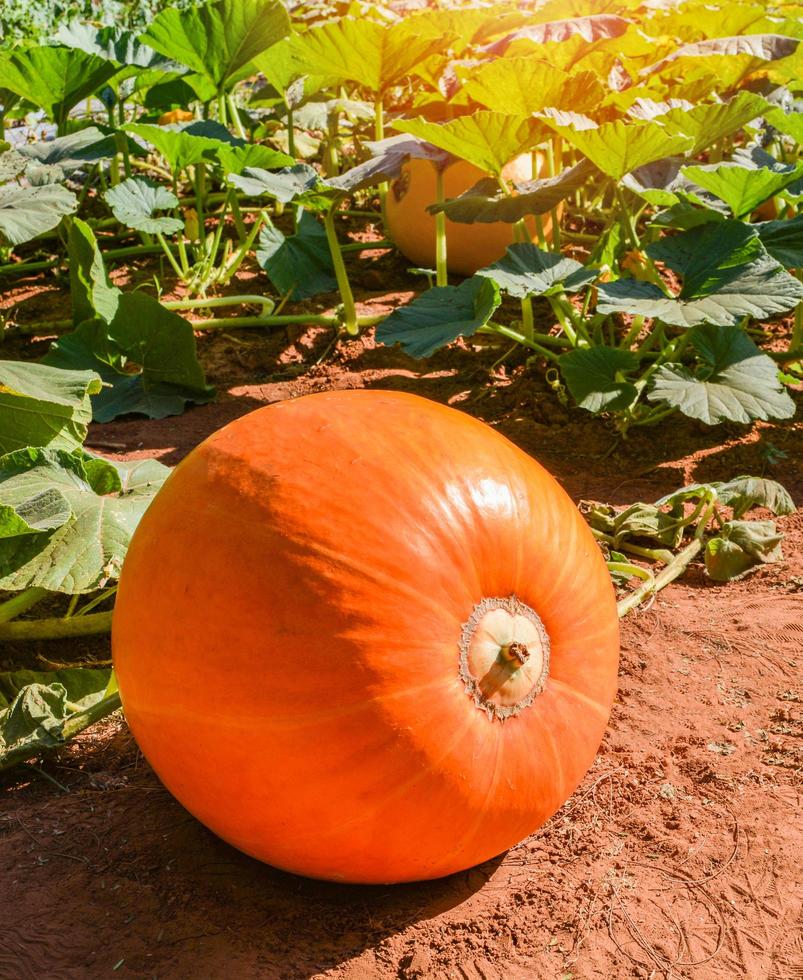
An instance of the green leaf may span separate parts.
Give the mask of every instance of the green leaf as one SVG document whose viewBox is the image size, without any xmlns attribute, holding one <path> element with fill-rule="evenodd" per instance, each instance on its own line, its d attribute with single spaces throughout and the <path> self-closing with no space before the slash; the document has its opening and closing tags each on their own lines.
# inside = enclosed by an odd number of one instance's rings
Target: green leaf
<svg viewBox="0 0 803 980">
<path fill-rule="evenodd" d="M 41 186 L 26 187 L 15 183 L 10 183 L 0 187 L 0 243 L 4 242 L 13 246 L 29 241 L 58 225 L 64 215 L 73 213 L 77 207 L 77 200 L 74 194 L 66 188 L 57 184 Z"/>
<path fill-rule="evenodd" d="M 504 257 L 491 265 L 478 271 L 476 275 L 485 276 L 494 280 L 502 290 L 515 297 L 550 295 L 563 292 L 577 292 L 595 280 L 599 270 L 584 267 L 581 263 L 555 252 L 546 252 L 529 243 L 518 243 L 509 246 Z"/>
<path fill-rule="evenodd" d="M 772 61 L 787 57 L 795 52 L 799 43 L 797 39 L 778 34 L 767 33 L 742 35 L 729 37 L 719 37 L 683 45 L 661 61 L 642 70 L 640 76 L 660 73 L 665 68 L 681 58 L 710 59 L 712 71 L 717 72 L 716 60 L 723 57 L 747 56 L 764 61 Z"/>
<path fill-rule="evenodd" d="M 747 335 L 737 327 L 705 325 L 694 328 L 692 339 L 706 367 L 695 374 L 680 364 L 666 364 L 659 367 L 653 376 L 647 398 L 654 402 L 664 402 L 677 408 L 684 414 L 710 425 L 728 421 L 747 424 L 757 419 L 790 418 L 795 414 L 795 405 L 779 380 L 777 368 L 773 360 L 761 352 Z"/>
<path fill-rule="evenodd" d="M 543 214 L 556 206 L 570 194 L 585 184 L 589 177 L 599 171 L 588 161 L 583 159 L 579 163 L 550 178 L 544 178 L 526 182 L 514 182 L 515 195 L 504 194 L 495 178 L 485 178 L 464 193 L 441 204 L 430 205 L 427 209 L 430 213 L 444 212 L 450 220 L 463 223 L 504 221 L 510 223 L 520 220 L 529 214 Z"/>
<path fill-rule="evenodd" d="M 233 137 L 225 127 L 213 120 L 204 120 L 183 124 L 174 124 L 163 126 L 139 123 L 127 123 L 122 129 L 144 140 L 156 148 L 167 161 L 174 172 L 202 162 L 207 155 L 215 153 L 222 143 L 237 146 L 245 146 L 245 141 Z"/>
<path fill-rule="evenodd" d="M 593 413 L 626 409 L 637 397 L 638 391 L 634 384 L 624 379 L 625 374 L 638 368 L 639 360 L 632 352 L 601 345 L 588 348 L 578 348 L 559 356 L 559 367 L 568 388 L 578 405 Z"/>
<path fill-rule="evenodd" d="M 167 188 L 143 177 L 131 177 L 108 189 L 103 196 L 110 207 L 115 218 L 122 224 L 135 230 L 152 234 L 172 234 L 184 228 L 183 220 L 168 216 L 157 216 L 156 211 L 178 208 L 178 198 Z"/>
<path fill-rule="evenodd" d="M 691 137 L 694 141 L 690 151 L 691 155 L 697 155 L 724 137 L 729 136 L 741 129 L 745 124 L 762 115 L 768 105 L 767 101 L 760 96 L 743 90 L 728 102 L 701 104 L 688 109 L 674 108 L 661 117 L 660 121 L 668 130 Z"/>
<path fill-rule="evenodd" d="M 243 146 L 233 145 L 220 142 L 213 148 L 204 151 L 204 157 L 217 163 L 225 175 L 232 174 L 241 174 L 248 168 L 256 168 L 266 170 L 277 169 L 294 165 L 295 161 L 288 155 L 264 145 L 249 143 Z"/>
<path fill-rule="evenodd" d="M 0 360 L 0 455 L 28 446 L 45 446 L 73 449 L 83 444 L 92 415 L 90 396 L 101 391 L 101 380 L 94 371 L 65 371 L 37 363 Z"/>
<path fill-rule="evenodd" d="M 52 140 L 20 145 L 19 153 L 34 163 L 50 170 L 56 179 L 60 180 L 77 170 L 93 163 L 112 158 L 117 151 L 114 135 L 104 134 L 98 127 L 91 126 Z"/>
<path fill-rule="evenodd" d="M 69 111 L 81 101 L 96 92 L 118 72 L 120 66 L 105 59 L 73 48 L 42 46 L 33 46 L 0 54 L 0 85 L 43 109 L 61 130 L 66 122 Z"/>
<path fill-rule="evenodd" d="M 763 222 L 752 225 L 769 254 L 782 265 L 788 268 L 803 268 L 803 214 L 790 219 Z"/>
<path fill-rule="evenodd" d="M 793 514 L 796 510 L 795 504 L 787 490 L 779 482 L 766 478 L 740 476 L 724 483 L 714 483 L 719 503 L 732 508 L 734 518 L 739 519 L 748 511 L 755 507 L 764 508 L 779 516 Z"/>
<path fill-rule="evenodd" d="M 78 20 L 74 20 L 68 23 L 60 25 L 54 36 L 54 41 L 65 47 L 79 49 L 84 52 L 121 65 L 144 69 L 156 68 L 162 71 L 170 70 L 171 63 L 151 48 L 141 42 L 134 32 L 121 27 L 109 26 L 98 27 Z"/>
<path fill-rule="evenodd" d="M 683 168 L 683 174 L 699 186 L 709 191 L 725 202 L 737 219 L 748 217 L 761 203 L 777 194 L 782 190 L 803 176 L 803 161 L 796 165 L 773 171 L 769 169 L 748 169 L 736 163 L 726 163 L 713 166 L 691 166 Z"/>
<path fill-rule="evenodd" d="M 715 198 L 706 195 L 682 174 L 683 160 L 677 157 L 667 157 L 638 168 L 625 176 L 622 181 L 623 186 L 640 196 L 650 204 L 669 207 L 682 202 L 689 205 L 696 204 L 707 207 L 718 206 L 726 212 L 725 206 Z"/>
<path fill-rule="evenodd" d="M 70 594 L 91 592 L 117 578 L 131 537 L 140 518 L 171 470 L 154 460 L 120 463 L 97 459 L 77 450 L 72 453 L 50 449 L 25 449 L 0 457 L 0 502 L 11 505 L 45 491 L 58 491 L 69 504 L 73 518 L 54 530 L 0 540 L 0 590 L 15 591 L 35 587 Z M 110 494 L 104 492 L 110 485 L 120 489 Z"/>
<path fill-rule="evenodd" d="M 407 354 L 419 358 L 429 357 L 437 350 L 461 336 L 469 336 L 488 321 L 501 302 L 498 288 L 492 280 L 474 275 L 457 286 L 434 287 L 410 303 L 395 310 L 377 327 L 376 337 L 378 342 L 389 345 L 399 342 Z"/>
<path fill-rule="evenodd" d="M 646 538 L 668 548 L 675 548 L 680 542 L 683 536 L 683 528 L 679 523 L 676 515 L 662 511 L 657 505 L 638 502 L 615 516 L 613 530 L 616 545 L 628 540 Z"/>
<path fill-rule="evenodd" d="M 463 87 L 467 95 L 475 102 L 497 112 L 526 116 L 548 107 L 584 112 L 596 109 L 604 98 L 605 90 L 595 73 L 587 71 L 570 74 L 544 62 L 531 57 L 501 58 L 467 69 L 468 77 Z"/>
<path fill-rule="evenodd" d="M 769 112 L 765 115 L 765 121 L 776 129 L 793 139 L 799 146 L 803 145 L 803 113 L 799 112 L 793 112 L 787 113 L 782 109 L 776 109 Z"/>
<path fill-rule="evenodd" d="M 620 119 L 594 128 L 580 129 L 561 123 L 562 117 L 553 117 L 544 113 L 544 121 L 587 157 L 606 175 L 620 181 L 627 173 L 661 158 L 688 151 L 693 144 L 692 138 L 681 134 L 670 133 L 658 122 L 634 123 Z"/>
<path fill-rule="evenodd" d="M 523 27 L 484 48 L 487 53 L 494 55 L 501 55 L 511 43 L 522 40 L 529 41 L 536 45 L 567 42 L 577 37 L 587 43 L 620 37 L 628 28 L 630 22 L 616 14 L 602 14 L 573 17 L 540 23 Z"/>
<path fill-rule="evenodd" d="M 286 236 L 274 226 L 262 228 L 256 253 L 257 260 L 281 296 L 291 293 L 290 300 L 297 301 L 335 290 L 337 284 L 325 230 L 319 222 L 308 212 L 302 211 L 295 235 Z"/>
<path fill-rule="evenodd" d="M 120 700 L 111 670 L 74 667 L 53 671 L 41 672 L 26 670 L 0 673 L 0 770 L 7 769 L 52 748 L 59 747 L 90 724 L 119 707 Z"/>
<path fill-rule="evenodd" d="M 428 35 L 403 20 L 391 25 L 382 24 L 367 18 L 359 19 L 345 17 L 337 21 L 331 21 L 294 36 L 290 43 L 294 60 L 300 74 L 325 75 L 339 80 L 355 82 L 374 93 L 381 93 L 402 80 L 430 55 L 441 53 L 448 42 L 448 37 Z"/>
<path fill-rule="evenodd" d="M 701 324 L 735 325 L 745 317 L 765 318 L 790 309 L 803 297 L 803 286 L 767 254 L 753 229 L 737 221 L 713 222 L 647 246 L 647 253 L 652 259 L 663 262 L 685 278 L 679 296 L 668 295 L 653 283 L 624 279 L 599 285 L 597 310 L 602 314 L 620 311 L 660 319 L 667 323 L 680 326 L 693 326 Z"/>
<path fill-rule="evenodd" d="M 780 544 L 784 536 L 777 532 L 773 521 L 747 521 L 733 520 L 723 525 L 718 536 L 711 539 L 707 542 L 705 553 L 705 564 L 708 575 L 715 581 L 732 581 L 742 577 L 752 569 L 763 563 L 774 563 L 782 561 L 783 557 Z"/>
<path fill-rule="evenodd" d="M 121 294 L 113 319 L 108 323 L 99 318 L 82 323 L 73 332 L 58 339 L 44 359 L 47 364 L 70 369 L 89 368 L 102 377 L 105 387 L 92 398 L 93 418 L 103 423 L 124 414 L 137 413 L 154 419 L 182 413 L 188 402 L 202 404 L 214 398 L 214 389 L 206 385 L 204 374 L 197 360 L 194 334 L 190 323 L 178 314 L 164 308 L 156 299 L 141 291 Z"/>
<path fill-rule="evenodd" d="M 245 73 L 253 59 L 290 33 L 290 20 L 284 5 L 278 0 L 219 0 L 204 6 L 194 6 L 187 9 L 168 8 L 159 13 L 141 37 L 142 41 L 167 57 L 177 61 L 204 77 L 220 92 L 227 90 Z"/>
<path fill-rule="evenodd" d="M 764 255 L 763 247 L 752 229 L 738 221 L 727 221 L 715 226 L 663 238 L 647 247 L 647 253 L 652 260 L 661 262 L 683 277 L 683 286 L 679 295 L 685 299 L 707 295 L 742 271 Z"/>
<path fill-rule="evenodd" d="M 544 129 L 539 120 L 490 110 L 481 110 L 466 116 L 462 116 L 445 123 L 435 123 L 422 118 L 395 121 L 392 126 L 399 131 L 412 134 L 457 157 L 473 164 L 486 173 L 499 175 L 506 164 L 522 153 L 532 148 L 543 138 Z"/>
<path fill-rule="evenodd" d="M 14 504 L 0 503 L 0 539 L 53 530 L 63 525 L 73 516 L 67 499 L 55 488 L 38 491 L 30 497 L 18 501 Z"/>
<path fill-rule="evenodd" d="M 114 318 L 122 291 L 113 285 L 106 272 L 103 260 L 94 234 L 90 226 L 80 219 L 76 218 L 70 223 L 68 239 L 68 250 L 73 326 L 97 315 L 108 321 Z"/>
<path fill-rule="evenodd" d="M 282 169 L 274 173 L 260 168 L 245 168 L 243 174 L 228 174 L 229 182 L 249 196 L 256 197 L 266 196 L 284 203 L 292 201 L 310 210 L 328 210 L 334 202 L 346 192 L 330 185 L 322 180 L 315 169 L 305 164 L 299 164 L 292 167 Z"/>
</svg>

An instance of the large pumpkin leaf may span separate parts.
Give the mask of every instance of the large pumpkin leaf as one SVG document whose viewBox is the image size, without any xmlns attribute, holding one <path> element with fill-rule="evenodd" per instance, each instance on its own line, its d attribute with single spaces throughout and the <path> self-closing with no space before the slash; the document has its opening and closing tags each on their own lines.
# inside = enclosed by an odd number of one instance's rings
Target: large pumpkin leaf
<svg viewBox="0 0 803 980">
<path fill-rule="evenodd" d="M 83 444 L 92 415 L 90 396 L 101 391 L 101 380 L 93 370 L 65 371 L 33 362 L 0 361 L 0 455 L 28 446 L 50 446 L 56 448 L 75 449 Z"/>
<path fill-rule="evenodd" d="M 215 153 L 222 143 L 234 146 L 245 146 L 245 141 L 233 137 L 225 127 L 213 120 L 205 120 L 182 124 L 172 124 L 163 126 L 141 123 L 128 123 L 124 129 L 155 147 L 168 162 L 172 170 L 176 171 L 202 162 L 207 155 Z"/>
<path fill-rule="evenodd" d="M 73 326 L 97 315 L 108 321 L 114 317 L 122 290 L 113 285 L 106 272 L 104 263 L 94 234 L 88 224 L 77 218 L 70 223 L 68 238 L 68 249 Z"/>
<path fill-rule="evenodd" d="M 656 402 L 664 402 L 677 408 L 687 416 L 712 424 L 728 421 L 748 423 L 757 419 L 790 418 L 795 414 L 795 405 L 778 378 L 778 371 L 774 361 L 759 350 L 746 333 L 737 327 L 706 325 L 694 329 L 693 342 L 705 365 L 696 374 L 683 365 L 669 364 L 660 366 L 653 376 L 647 399 Z"/>
<path fill-rule="evenodd" d="M 789 515 L 795 513 L 796 507 L 788 491 L 779 482 L 766 478 L 741 476 L 726 482 L 713 484 L 716 490 L 718 501 L 725 506 L 732 507 L 734 518 L 739 519 L 748 511 L 756 507 L 766 508 L 776 515 Z"/>
<path fill-rule="evenodd" d="M 629 25 L 629 21 L 615 14 L 595 14 L 540 23 L 523 27 L 485 47 L 485 51 L 494 55 L 501 55 L 513 42 L 525 40 L 538 45 L 569 41 L 576 38 L 586 43 L 591 43 L 601 39 L 616 38 L 624 34 Z"/>
<path fill-rule="evenodd" d="M 669 132 L 658 122 L 632 123 L 620 119 L 597 127 L 580 129 L 573 125 L 563 125 L 560 116 L 544 115 L 545 122 L 587 157 L 606 175 L 620 181 L 629 172 L 661 158 L 688 151 L 694 145 L 691 136 Z"/>
<path fill-rule="evenodd" d="M 395 121 L 392 126 L 399 131 L 411 134 L 457 157 L 473 164 L 484 172 L 499 175 L 506 164 L 517 156 L 533 147 L 543 138 L 544 128 L 538 120 L 490 110 L 481 110 L 467 116 L 463 116 L 442 124 L 431 122 L 423 118 Z"/>
<path fill-rule="evenodd" d="M 220 167 L 224 174 L 242 174 L 246 168 L 257 168 L 268 170 L 292 166 L 295 162 L 292 157 L 265 145 L 249 143 L 242 146 L 222 142 L 218 142 L 215 146 L 204 151 L 204 159 L 214 160 Z"/>
<path fill-rule="evenodd" d="M 767 33 L 714 38 L 683 45 L 662 60 L 642 70 L 641 75 L 657 74 L 679 59 L 710 59 L 715 60 L 722 57 L 748 56 L 763 61 L 774 61 L 794 54 L 799 43 L 798 39 L 778 34 Z"/>
<path fill-rule="evenodd" d="M 679 5 L 654 5 L 653 9 L 658 10 L 642 23 L 643 29 L 652 37 L 669 34 L 691 43 L 700 38 L 715 38 L 726 35 L 734 35 L 746 33 L 748 28 L 760 21 L 766 14 L 767 6 L 744 2 L 710 6 L 699 3 Z"/>
<path fill-rule="evenodd" d="M 782 109 L 775 109 L 765 115 L 765 121 L 776 129 L 792 138 L 799 146 L 803 144 L 803 112 L 786 112 Z"/>
<path fill-rule="evenodd" d="M 555 252 L 546 252 L 529 243 L 517 243 L 508 247 L 504 256 L 492 265 L 478 271 L 477 275 L 492 279 L 509 295 L 519 298 L 530 296 L 550 295 L 565 292 L 577 292 L 595 280 L 599 270 L 585 267 L 577 261 Z"/>
<path fill-rule="evenodd" d="M 290 293 L 290 299 L 296 301 L 334 290 L 337 284 L 325 230 L 313 215 L 302 211 L 295 234 L 286 237 L 279 229 L 272 227 L 262 228 L 256 253 L 258 261 L 279 293 L 283 295 Z"/>
<path fill-rule="evenodd" d="M 717 165 L 691 166 L 683 168 L 683 174 L 694 183 L 715 195 L 726 203 L 736 218 L 746 218 L 762 203 L 777 194 L 803 176 L 803 161 L 796 164 L 775 169 L 763 168 L 749 169 L 737 163 L 725 163 Z"/>
<path fill-rule="evenodd" d="M 53 530 L 0 539 L 0 590 L 15 591 L 35 587 L 70 594 L 90 592 L 117 578 L 132 534 L 140 518 L 171 470 L 154 460 L 115 463 L 90 456 L 78 450 L 71 453 L 63 450 L 28 448 L 0 457 L 0 503 L 12 506 L 48 491 L 57 490 L 68 503 L 73 515 L 72 519 Z"/>
<path fill-rule="evenodd" d="M 669 130 L 691 137 L 694 141 L 690 151 L 691 155 L 697 155 L 724 137 L 729 136 L 741 129 L 745 124 L 762 115 L 768 104 L 766 100 L 754 93 L 743 91 L 728 102 L 707 103 L 687 108 L 672 108 L 660 118 L 660 122 Z"/>
<path fill-rule="evenodd" d="M 39 754 L 45 750 L 60 746 L 91 724 L 120 707 L 119 693 L 111 670 L 75 667 L 46 672 L 25 670 L 0 673 L 0 770 L 7 769 Z"/>
<path fill-rule="evenodd" d="M 41 107 L 60 129 L 64 126 L 70 110 L 83 99 L 93 94 L 119 71 L 119 65 L 105 59 L 73 48 L 49 46 L 33 46 L 0 54 L 0 86 Z"/>
<path fill-rule="evenodd" d="M 480 276 L 474 276 L 457 286 L 434 287 L 410 303 L 395 310 L 378 326 L 376 334 L 378 342 L 390 345 L 398 342 L 408 354 L 418 358 L 430 357 L 437 350 L 461 336 L 469 336 L 486 323 L 501 303 L 498 286 L 491 280 Z"/>
<path fill-rule="evenodd" d="M 618 311 L 658 318 L 669 324 L 688 327 L 706 323 L 724 326 L 737 324 L 743 317 L 765 318 L 790 309 L 803 297 L 803 285 L 780 266 L 765 250 L 753 229 L 734 220 L 707 224 L 648 246 L 647 253 L 654 260 L 662 261 L 684 278 L 683 288 L 677 296 L 667 294 L 654 283 L 625 279 L 598 285 L 598 312 L 609 313 Z"/>
<path fill-rule="evenodd" d="M 586 71 L 570 74 L 532 57 L 496 59 L 478 67 L 472 67 L 462 90 L 475 102 L 497 112 L 526 116 L 547 107 L 573 110 L 579 112 L 590 111 L 598 107 L 604 96 L 604 87 L 594 73 Z"/>
<path fill-rule="evenodd" d="M 375 93 L 382 93 L 389 87 L 397 84 L 430 55 L 440 53 L 448 43 L 448 38 L 421 32 L 414 24 L 403 20 L 389 26 L 372 20 L 347 17 L 337 21 L 332 21 L 293 37 L 290 42 L 294 59 L 300 73 L 329 76 L 341 80 L 355 82 Z"/>
<path fill-rule="evenodd" d="M 242 174 L 228 174 L 229 182 L 249 196 L 256 197 L 266 196 L 284 203 L 294 202 L 310 210 L 328 210 L 336 199 L 343 196 L 344 191 L 325 182 L 314 168 L 306 164 L 300 164 L 273 172 L 260 168 L 247 167 Z"/>
<path fill-rule="evenodd" d="M 561 355 L 559 362 L 561 372 L 569 390 L 579 406 L 593 413 L 626 409 L 636 399 L 638 391 L 634 384 L 624 377 L 627 373 L 638 368 L 638 358 L 632 352 L 601 345 L 588 348 L 579 348 Z"/>
<path fill-rule="evenodd" d="M 778 532 L 773 521 L 748 521 L 734 520 L 725 523 L 716 537 L 709 539 L 706 545 L 705 556 L 706 570 L 710 578 L 716 581 L 732 581 L 743 576 L 752 569 L 764 563 L 775 563 L 783 560 L 781 544 L 784 535 Z"/>
<path fill-rule="evenodd" d="M 65 47 L 78 49 L 88 54 L 97 56 L 120 65 L 140 69 L 179 70 L 179 66 L 174 64 L 151 48 L 141 42 L 134 32 L 121 27 L 107 25 L 100 27 L 78 20 L 74 20 L 59 26 L 54 36 L 55 42 Z"/>
<path fill-rule="evenodd" d="M 0 539 L 53 530 L 65 524 L 73 515 L 67 499 L 55 488 L 37 492 L 31 497 L 19 500 L 13 504 L 0 503 Z"/>
<path fill-rule="evenodd" d="M 243 75 L 254 58 L 290 33 L 290 20 L 284 5 L 278 0 L 218 0 L 210 4 L 183 9 L 169 8 L 161 11 L 142 35 L 142 41 L 165 56 L 181 63 L 208 80 L 218 93 L 227 90 Z"/>
<path fill-rule="evenodd" d="M 157 215 L 158 211 L 177 208 L 179 203 L 178 198 L 167 188 L 143 177 L 131 177 L 108 189 L 103 196 L 110 207 L 115 218 L 123 225 L 142 232 L 154 234 L 172 234 L 181 230 L 184 225 L 183 220 L 169 216 Z"/>
<path fill-rule="evenodd" d="M 115 141 L 114 135 L 105 134 L 97 127 L 91 126 L 52 140 L 21 144 L 18 148 L 18 152 L 32 162 L 42 167 L 49 168 L 58 180 L 89 164 L 112 158 L 118 151 Z M 129 149 L 137 150 L 136 144 L 130 141 Z"/>
<path fill-rule="evenodd" d="M 99 374 L 105 385 L 92 399 L 93 416 L 96 421 L 105 422 L 127 413 L 143 414 L 150 418 L 160 418 L 181 413 L 188 403 L 203 404 L 214 398 L 214 389 L 206 384 L 203 371 L 197 360 L 194 334 L 190 323 L 176 313 L 166 309 L 156 299 L 141 291 L 120 294 L 113 318 L 108 323 L 100 317 L 81 323 L 73 332 L 58 339 L 45 357 L 46 364 L 71 369 L 88 368 Z"/>
<path fill-rule="evenodd" d="M 803 214 L 791 219 L 762 222 L 752 225 L 768 253 L 782 265 L 788 268 L 803 268 Z"/>
<path fill-rule="evenodd" d="M 10 245 L 17 245 L 31 240 L 56 226 L 64 215 L 73 213 L 77 206 L 77 199 L 73 193 L 63 186 L 56 184 L 28 187 L 13 183 L 0 186 L 0 243 L 4 242 Z"/>
</svg>

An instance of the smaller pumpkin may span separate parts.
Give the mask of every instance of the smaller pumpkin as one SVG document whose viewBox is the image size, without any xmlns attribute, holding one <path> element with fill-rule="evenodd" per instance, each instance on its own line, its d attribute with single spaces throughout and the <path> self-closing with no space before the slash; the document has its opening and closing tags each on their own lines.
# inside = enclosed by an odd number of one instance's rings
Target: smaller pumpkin
<svg viewBox="0 0 803 980">
<path fill-rule="evenodd" d="M 426 268 L 435 268 L 436 220 L 425 208 L 436 202 L 436 168 L 429 160 L 413 158 L 404 164 L 400 176 L 391 183 L 385 202 L 385 225 L 388 236 L 411 262 Z M 509 245 L 515 241 L 513 224 L 505 222 L 477 223 L 472 224 L 454 222 L 446 217 L 447 263 L 450 272 L 462 275 L 470 275 L 501 258 Z M 489 175 L 467 161 L 456 161 L 444 170 L 443 185 L 445 199 L 457 197 Z M 508 182 L 533 180 L 532 154 L 523 154 L 512 161 L 503 169 L 502 175 Z M 551 218 L 547 214 L 542 218 L 545 235 L 551 232 Z M 536 222 L 531 216 L 526 223 L 532 237 L 536 237 Z M 540 153 L 537 157 L 537 177 L 542 171 L 544 160 Z"/>
<path fill-rule="evenodd" d="M 159 117 L 158 124 L 161 126 L 193 121 L 195 118 L 195 114 L 185 109 L 177 108 L 164 113 Z"/>
</svg>

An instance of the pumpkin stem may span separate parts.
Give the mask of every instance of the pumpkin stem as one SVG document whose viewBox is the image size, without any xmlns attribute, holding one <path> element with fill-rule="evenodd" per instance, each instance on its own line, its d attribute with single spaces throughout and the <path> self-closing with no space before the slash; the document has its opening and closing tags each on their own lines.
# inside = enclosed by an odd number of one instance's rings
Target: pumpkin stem
<svg viewBox="0 0 803 980">
<path fill-rule="evenodd" d="M 529 648 L 524 644 L 515 640 L 512 643 L 502 646 L 501 651 L 504 658 L 509 661 L 517 661 L 519 665 L 525 664 L 530 656 Z"/>
</svg>

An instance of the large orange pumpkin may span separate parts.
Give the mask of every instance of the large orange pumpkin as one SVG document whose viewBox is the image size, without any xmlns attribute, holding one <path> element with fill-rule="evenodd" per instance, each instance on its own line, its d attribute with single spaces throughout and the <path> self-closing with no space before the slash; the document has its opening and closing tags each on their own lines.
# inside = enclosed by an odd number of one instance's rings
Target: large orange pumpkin
<svg viewBox="0 0 803 980">
<path fill-rule="evenodd" d="M 384 215 L 386 232 L 397 247 L 411 261 L 424 268 L 435 268 L 435 217 L 425 209 L 437 200 L 435 167 L 429 160 L 413 158 L 403 164 L 400 176 L 391 183 L 385 200 Z M 449 271 L 468 276 L 501 258 L 514 240 L 514 225 L 505 222 L 475 223 L 457 223 L 446 218 L 447 260 Z M 456 161 L 444 170 L 444 198 L 458 197 L 488 175 L 475 166 L 464 161 Z M 522 182 L 533 179 L 532 155 L 523 153 L 504 168 L 503 176 L 506 180 Z M 551 234 L 551 220 L 548 214 L 542 218 L 545 235 Z M 537 236 L 534 218 L 528 218 L 527 224 L 531 237 Z"/>
<path fill-rule="evenodd" d="M 215 833 L 249 854 L 295 873 L 341 881 L 385 883 L 442 876 L 490 858 L 532 833 L 569 797 L 595 756 L 616 690 L 618 623 L 612 586 L 599 548 L 568 496 L 539 464 L 479 420 L 413 395 L 374 391 L 338 391 L 303 397 L 258 410 L 224 427 L 192 452 L 169 478 L 134 534 L 121 578 L 113 631 L 114 659 L 126 717 L 143 752 L 169 790 Z"/>
</svg>

